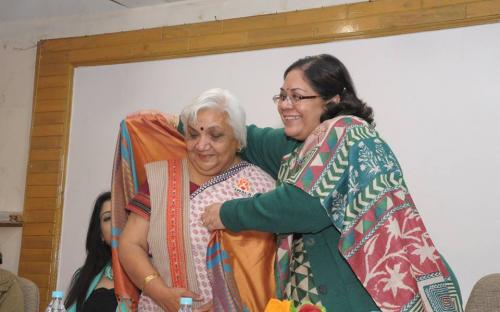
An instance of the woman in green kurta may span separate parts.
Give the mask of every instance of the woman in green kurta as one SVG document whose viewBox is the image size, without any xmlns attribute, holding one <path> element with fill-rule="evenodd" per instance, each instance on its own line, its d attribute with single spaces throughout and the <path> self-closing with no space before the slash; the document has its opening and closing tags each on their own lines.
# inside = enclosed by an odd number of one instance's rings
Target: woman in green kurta
<svg viewBox="0 0 500 312">
<path fill-rule="evenodd" d="M 319 55 L 298 60 L 285 71 L 283 86 L 274 98 L 285 129 L 248 127 L 248 144 L 243 156 L 278 179 L 276 190 L 250 198 L 234 200 L 209 206 L 202 219 L 209 229 L 227 228 L 233 231 L 257 230 L 279 233 L 276 270 L 277 297 L 293 300 L 296 305 L 306 301 L 325 306 L 328 311 L 462 311 L 460 293 L 452 272 L 434 246 L 407 190 L 398 162 L 388 146 L 374 129 L 372 109 L 358 99 L 348 71 L 340 61 L 331 55 Z"/>
</svg>

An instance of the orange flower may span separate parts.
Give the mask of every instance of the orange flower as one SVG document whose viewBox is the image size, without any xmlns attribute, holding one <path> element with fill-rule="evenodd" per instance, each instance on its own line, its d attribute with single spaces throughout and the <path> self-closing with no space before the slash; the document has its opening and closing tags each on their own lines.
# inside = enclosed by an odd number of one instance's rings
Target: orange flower
<svg viewBox="0 0 500 312">
<path fill-rule="evenodd" d="M 290 311 L 291 303 L 290 301 L 286 300 L 281 301 L 277 299 L 270 299 L 270 300 L 267 305 L 264 312 L 288 312 Z"/>
<path fill-rule="evenodd" d="M 249 192 L 250 190 L 250 182 L 245 178 L 240 178 L 236 183 L 237 188 L 245 192 Z"/>
</svg>

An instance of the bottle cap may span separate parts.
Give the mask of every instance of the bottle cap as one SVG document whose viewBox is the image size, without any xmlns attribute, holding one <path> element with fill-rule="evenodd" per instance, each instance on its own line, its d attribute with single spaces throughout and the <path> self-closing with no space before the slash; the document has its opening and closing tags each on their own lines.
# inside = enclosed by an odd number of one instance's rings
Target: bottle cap
<svg viewBox="0 0 500 312">
<path fill-rule="evenodd" d="M 192 305 L 192 298 L 188 297 L 181 297 L 180 300 L 180 304 L 183 305 Z"/>
<path fill-rule="evenodd" d="M 52 297 L 55 298 L 61 298 L 62 300 L 63 296 L 63 291 L 53 291 L 52 293 Z"/>
</svg>

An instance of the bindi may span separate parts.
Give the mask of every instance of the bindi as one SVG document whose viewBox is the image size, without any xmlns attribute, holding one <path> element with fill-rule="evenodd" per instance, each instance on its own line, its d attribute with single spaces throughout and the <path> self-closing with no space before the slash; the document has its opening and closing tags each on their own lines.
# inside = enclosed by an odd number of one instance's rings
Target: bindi
<svg viewBox="0 0 500 312">
<path fill-rule="evenodd" d="M 204 127 L 202 125 L 200 128 L 200 131 L 203 131 L 204 129 Z"/>
</svg>

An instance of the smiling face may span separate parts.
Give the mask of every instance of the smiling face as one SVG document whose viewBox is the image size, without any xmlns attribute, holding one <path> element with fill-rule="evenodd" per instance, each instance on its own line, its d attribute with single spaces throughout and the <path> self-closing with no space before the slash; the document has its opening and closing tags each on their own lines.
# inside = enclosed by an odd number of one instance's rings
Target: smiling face
<svg viewBox="0 0 500 312">
<path fill-rule="evenodd" d="M 102 204 L 99 217 L 100 221 L 100 225 L 102 234 L 102 238 L 109 246 L 111 242 L 111 202 L 112 201 L 108 200 Z"/>
<path fill-rule="evenodd" d="M 278 110 L 284 125 L 286 135 L 300 141 L 305 140 L 309 135 L 320 123 L 320 118 L 325 110 L 325 101 L 321 97 L 304 99 L 292 104 L 289 100 L 281 101 L 278 105 Z M 281 94 L 285 94 L 291 97 L 292 95 L 305 96 L 316 96 L 318 95 L 304 78 L 303 71 L 298 68 L 289 72 L 285 78 L 283 85 L 280 90 Z"/>
<path fill-rule="evenodd" d="M 229 125 L 228 114 L 214 109 L 207 108 L 198 111 L 196 122 L 192 122 L 187 125 L 186 130 L 185 140 L 187 148 L 191 181 L 197 184 L 202 184 L 229 167 L 237 161 L 236 153 L 239 147 L 239 141 L 235 138 L 233 128 Z"/>
</svg>

